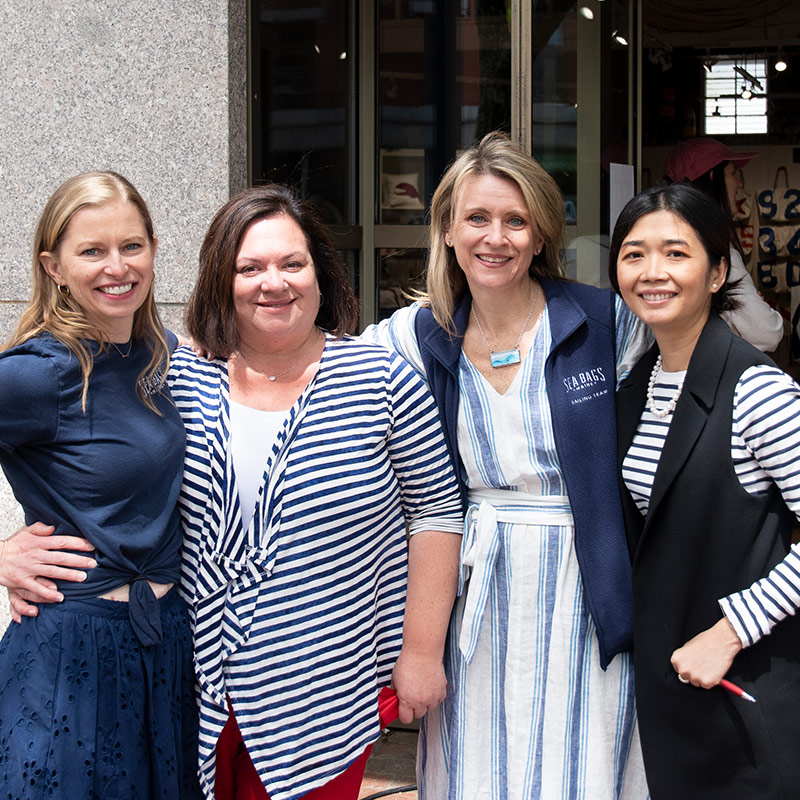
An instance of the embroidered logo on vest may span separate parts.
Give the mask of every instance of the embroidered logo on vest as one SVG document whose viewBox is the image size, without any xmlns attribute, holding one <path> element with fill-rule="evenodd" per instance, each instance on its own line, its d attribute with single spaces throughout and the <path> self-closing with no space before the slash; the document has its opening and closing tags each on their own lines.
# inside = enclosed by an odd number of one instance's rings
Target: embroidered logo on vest
<svg viewBox="0 0 800 800">
<path fill-rule="evenodd" d="M 577 405 L 608 394 L 607 381 L 602 367 L 597 367 L 563 378 L 563 382 L 570 404 Z"/>
</svg>

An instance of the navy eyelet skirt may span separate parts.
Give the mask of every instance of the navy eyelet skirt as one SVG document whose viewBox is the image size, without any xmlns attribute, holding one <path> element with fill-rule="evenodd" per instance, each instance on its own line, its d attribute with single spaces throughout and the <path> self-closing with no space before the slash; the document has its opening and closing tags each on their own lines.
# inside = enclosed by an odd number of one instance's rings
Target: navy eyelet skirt
<svg viewBox="0 0 800 800">
<path fill-rule="evenodd" d="M 72 600 L 41 606 L 38 617 L 24 619 L 19 625 L 12 622 L 0 642 L 0 800 L 36 800 L 53 797 L 74 800 L 197 800 L 202 797 L 197 780 L 197 706 L 195 697 L 191 634 L 188 607 L 173 589 L 159 602 L 163 633 L 162 641 L 149 647 L 142 647 L 129 621 L 127 603 L 96 599 Z"/>
</svg>

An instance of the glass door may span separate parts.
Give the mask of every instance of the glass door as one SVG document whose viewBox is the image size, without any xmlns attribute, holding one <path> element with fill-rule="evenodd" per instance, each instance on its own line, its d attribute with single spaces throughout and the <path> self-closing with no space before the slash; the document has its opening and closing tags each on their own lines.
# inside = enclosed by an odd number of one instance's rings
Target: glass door
<svg viewBox="0 0 800 800">
<path fill-rule="evenodd" d="M 524 56 L 530 78 L 523 85 L 519 106 L 528 110 L 521 114 L 520 133 L 524 145 L 560 185 L 565 201 L 567 271 L 570 278 L 597 285 L 607 285 L 607 256 L 612 210 L 611 198 L 612 180 L 617 188 L 633 187 L 633 168 L 623 169 L 611 165 L 632 165 L 634 150 L 633 84 L 634 56 L 633 3 L 629 0 L 602 1 L 598 0 L 559 0 L 531 7 L 528 36 L 520 34 L 529 47 Z"/>
<path fill-rule="evenodd" d="M 377 269 L 376 318 L 388 317 L 395 309 L 410 302 L 414 289 L 421 287 L 426 255 L 428 213 L 431 197 L 444 170 L 457 153 L 491 130 L 511 131 L 512 89 L 511 58 L 511 8 L 505 0 L 472 1 L 464 0 L 383 0 L 375 4 L 375 107 L 361 116 L 367 125 L 374 121 L 374 174 L 366 189 L 373 192 L 374 203 L 364 214 L 371 213 L 374 224 L 374 258 Z"/>
<path fill-rule="evenodd" d="M 420 287 L 425 265 L 430 199 L 443 171 L 457 153 L 491 130 L 503 129 L 533 153 L 563 188 L 568 229 L 567 254 L 569 276 L 591 283 L 604 283 L 610 163 L 632 163 L 631 9 L 635 0 L 551 0 L 541 3 L 522 0 L 251 0 L 251 109 L 252 181 L 287 180 L 318 201 L 348 262 L 361 301 L 363 325 L 389 315 Z"/>
</svg>

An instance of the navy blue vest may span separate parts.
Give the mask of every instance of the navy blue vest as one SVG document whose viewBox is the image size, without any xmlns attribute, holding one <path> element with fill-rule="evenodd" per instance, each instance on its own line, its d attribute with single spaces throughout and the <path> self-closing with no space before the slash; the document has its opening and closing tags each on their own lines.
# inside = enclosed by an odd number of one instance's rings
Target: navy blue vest
<svg viewBox="0 0 800 800">
<path fill-rule="evenodd" d="M 576 552 L 582 576 L 586 604 L 597 629 L 601 663 L 605 670 L 615 654 L 631 648 L 633 627 L 631 570 L 623 523 L 617 472 L 617 450 L 614 399 L 616 376 L 615 296 L 610 292 L 593 287 L 552 280 L 541 281 L 547 300 L 553 346 L 545 364 L 545 376 L 559 462 L 564 475 L 575 524 Z M 454 312 L 455 333 L 451 336 L 437 324 L 429 308 L 422 308 L 415 319 L 416 333 L 425 370 L 439 410 L 447 444 L 458 473 L 462 499 L 466 507 L 465 475 L 457 445 L 457 423 L 459 396 L 458 371 L 463 335 L 466 329 L 472 300 L 467 292 Z"/>
</svg>

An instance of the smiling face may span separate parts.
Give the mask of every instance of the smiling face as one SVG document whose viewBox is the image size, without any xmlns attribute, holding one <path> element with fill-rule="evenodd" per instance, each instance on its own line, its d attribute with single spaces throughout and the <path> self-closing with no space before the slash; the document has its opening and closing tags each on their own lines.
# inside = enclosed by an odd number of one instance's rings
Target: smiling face
<svg viewBox="0 0 800 800">
<path fill-rule="evenodd" d="M 253 222 L 246 230 L 237 255 L 233 286 L 233 300 L 239 334 L 245 344 L 258 349 L 292 347 L 302 343 L 314 327 L 320 305 L 319 291 L 314 264 L 302 229 L 291 217 L 282 214 Z"/>
<path fill-rule="evenodd" d="M 657 338 L 664 334 L 686 337 L 699 336 L 710 312 L 711 297 L 722 285 L 727 267 L 724 259 L 716 266 L 710 265 L 708 255 L 700 239 L 690 225 L 670 211 L 662 210 L 641 216 L 622 243 L 617 260 L 617 278 L 621 295 L 630 309 L 643 321 L 650 326 Z"/>
<path fill-rule="evenodd" d="M 489 174 L 475 176 L 465 180 L 455 204 L 453 224 L 446 237 L 452 243 L 458 264 L 464 273 L 473 296 L 483 289 L 519 289 L 526 280 L 533 257 L 541 249 L 543 242 L 527 209 L 523 195 L 516 183 L 508 179 Z"/>
<path fill-rule="evenodd" d="M 82 208 L 72 216 L 55 251 L 39 253 L 40 263 L 57 284 L 68 287 L 71 296 L 81 307 L 89 323 L 105 333 L 114 342 L 124 342 L 130 339 L 134 315 L 147 298 L 153 280 L 156 240 L 149 237 L 142 217 L 135 204 L 119 200 Z"/>
</svg>

